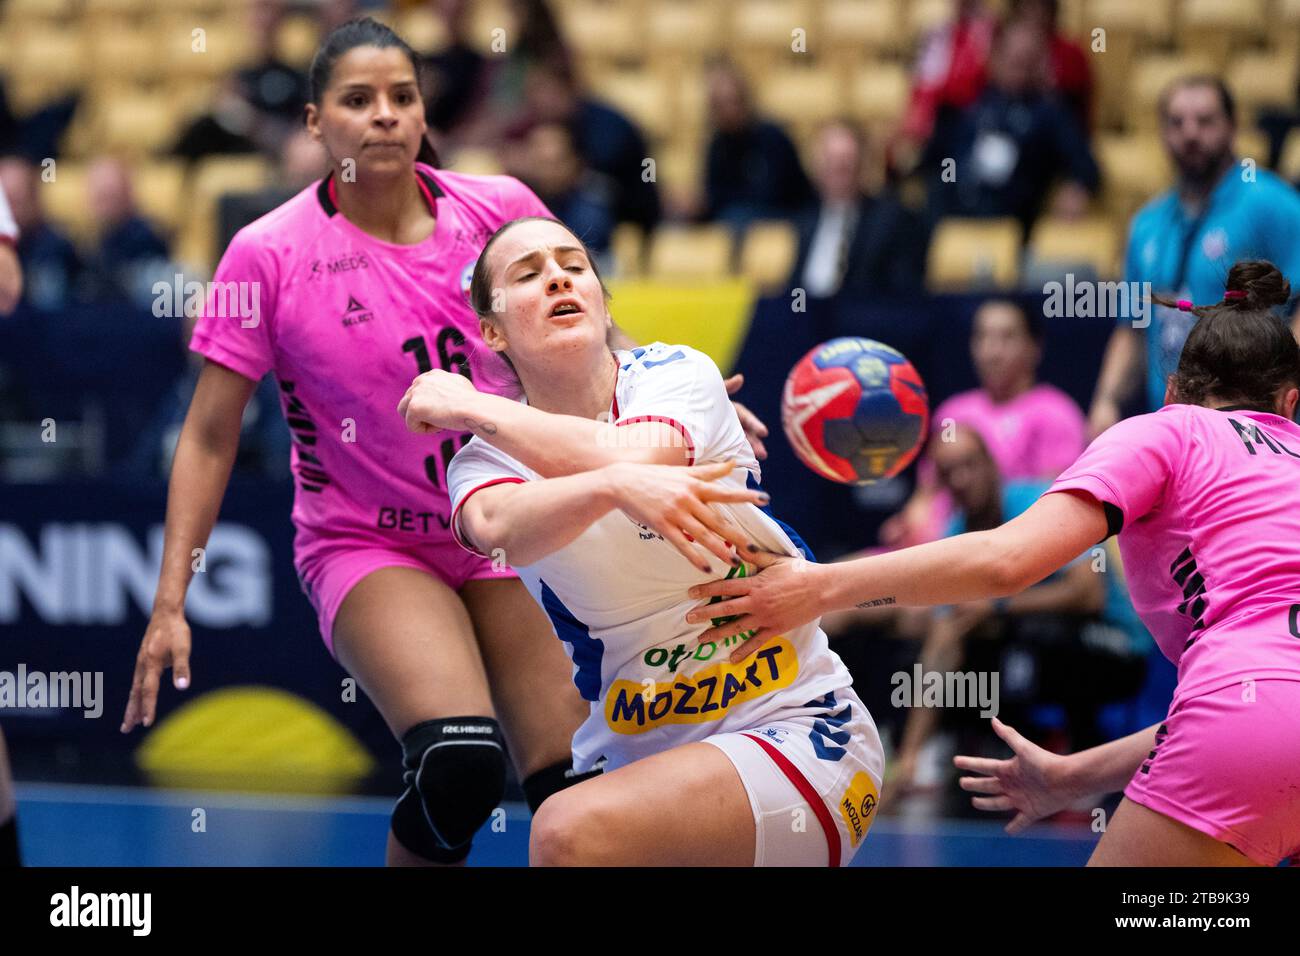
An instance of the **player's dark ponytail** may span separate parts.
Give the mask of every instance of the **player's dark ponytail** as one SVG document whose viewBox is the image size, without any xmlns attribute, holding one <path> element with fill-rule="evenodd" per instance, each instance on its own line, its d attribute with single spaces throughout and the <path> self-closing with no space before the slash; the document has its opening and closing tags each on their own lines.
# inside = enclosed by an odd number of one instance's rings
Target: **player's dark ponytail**
<svg viewBox="0 0 1300 956">
<path fill-rule="evenodd" d="M 1200 306 L 1159 296 L 1152 297 L 1159 304 L 1194 313 L 1198 318 L 1183 347 L 1176 373 L 1171 377 L 1175 401 L 1184 404 L 1204 404 L 1208 398 L 1261 411 L 1274 412 L 1274 397 L 1284 386 L 1300 387 L 1300 347 L 1290 329 L 1274 310 L 1291 300 L 1291 284 L 1271 262 L 1249 259 L 1233 265 L 1227 276 L 1224 300 L 1212 305 Z"/>
<path fill-rule="evenodd" d="M 413 49 L 389 27 L 370 17 L 347 21 L 333 30 L 324 40 L 313 58 L 308 74 L 310 100 L 319 107 L 321 99 L 331 80 L 334 66 L 339 57 L 356 47 L 373 46 L 382 49 L 396 47 L 407 56 L 415 73 L 418 88 L 422 88 L 420 81 L 423 71 L 420 59 Z M 437 152 L 426 134 L 422 139 L 416 158 L 418 162 L 437 167 L 439 163 Z"/>
</svg>

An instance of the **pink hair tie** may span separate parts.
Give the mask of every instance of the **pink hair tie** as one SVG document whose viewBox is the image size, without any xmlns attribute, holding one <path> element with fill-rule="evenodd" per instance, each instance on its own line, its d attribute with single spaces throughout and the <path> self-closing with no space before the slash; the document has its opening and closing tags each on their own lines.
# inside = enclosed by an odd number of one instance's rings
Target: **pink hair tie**
<svg viewBox="0 0 1300 956">
<path fill-rule="evenodd" d="M 1231 290 L 1224 293 L 1224 299 L 1226 300 L 1245 299 L 1247 296 L 1247 292 L 1242 290 Z"/>
<path fill-rule="evenodd" d="M 1180 299 L 1177 303 L 1178 308 L 1183 311 L 1190 311 L 1194 306 L 1192 301 L 1185 299 Z"/>
</svg>

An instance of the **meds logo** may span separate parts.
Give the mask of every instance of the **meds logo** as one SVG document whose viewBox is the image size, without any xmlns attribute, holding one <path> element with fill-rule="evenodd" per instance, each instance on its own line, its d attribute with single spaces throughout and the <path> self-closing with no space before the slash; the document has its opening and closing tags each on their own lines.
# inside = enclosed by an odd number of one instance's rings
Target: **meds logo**
<svg viewBox="0 0 1300 956">
<path fill-rule="evenodd" d="M 855 848 L 860 844 L 871 824 L 878 801 L 878 790 L 872 778 L 865 772 L 859 771 L 854 776 L 839 802 L 839 811 L 849 831 L 851 844 Z"/>
</svg>

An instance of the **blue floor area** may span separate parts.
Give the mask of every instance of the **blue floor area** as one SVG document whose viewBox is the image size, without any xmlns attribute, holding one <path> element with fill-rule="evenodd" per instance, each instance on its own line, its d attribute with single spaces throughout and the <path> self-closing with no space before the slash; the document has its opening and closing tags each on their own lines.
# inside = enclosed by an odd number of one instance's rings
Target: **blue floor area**
<svg viewBox="0 0 1300 956">
<path fill-rule="evenodd" d="M 268 796 L 69 785 L 18 784 L 20 841 L 26 864 L 40 866 L 382 866 L 391 803 L 388 799 Z M 994 821 L 907 821 L 886 817 L 875 822 L 853 866 L 1077 866 L 1084 864 L 1097 838 L 1085 827 L 1042 826 L 1021 837 L 1009 838 Z M 475 840 L 471 866 L 520 866 L 526 864 L 530 814 L 522 804 L 506 804 L 504 817 L 487 824 Z M 204 831 L 195 831 L 201 808 Z"/>
</svg>

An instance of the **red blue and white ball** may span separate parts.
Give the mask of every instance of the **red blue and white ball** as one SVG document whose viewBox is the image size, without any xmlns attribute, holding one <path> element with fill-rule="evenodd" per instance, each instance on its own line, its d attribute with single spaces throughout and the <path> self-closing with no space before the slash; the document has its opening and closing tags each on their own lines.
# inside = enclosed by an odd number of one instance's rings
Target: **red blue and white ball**
<svg viewBox="0 0 1300 956">
<path fill-rule="evenodd" d="M 866 484 L 900 474 L 916 457 L 925 441 L 929 425 L 929 401 L 921 376 L 904 355 L 884 343 L 860 337 L 842 337 L 827 341 L 811 350 L 794 367 L 786 380 L 782 401 L 782 423 L 787 436 L 800 460 L 817 474 L 843 484 Z"/>
</svg>

